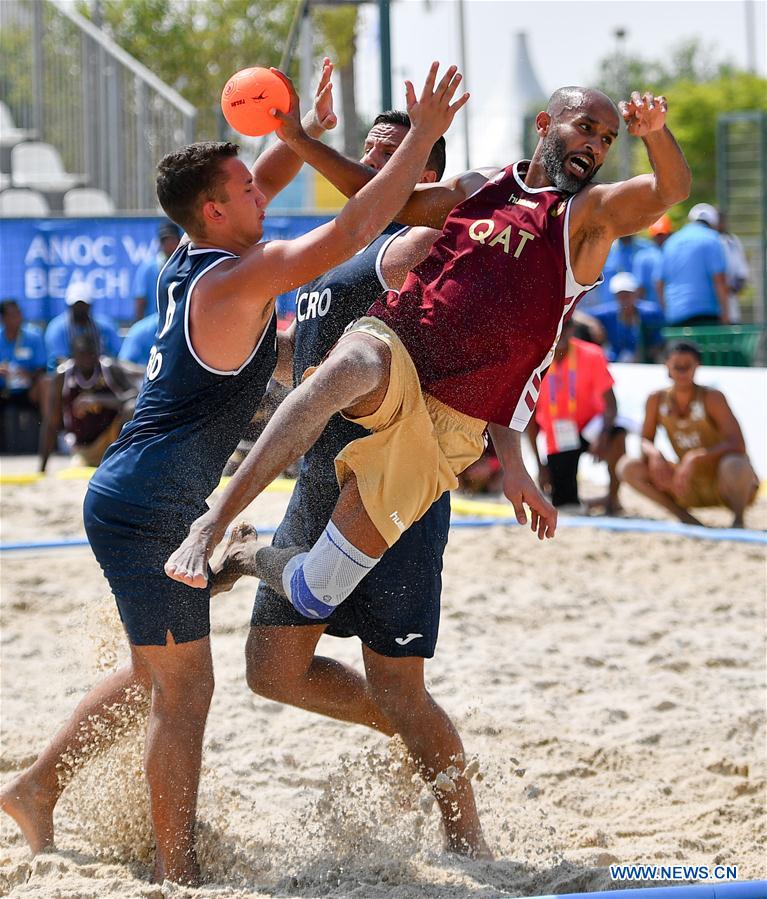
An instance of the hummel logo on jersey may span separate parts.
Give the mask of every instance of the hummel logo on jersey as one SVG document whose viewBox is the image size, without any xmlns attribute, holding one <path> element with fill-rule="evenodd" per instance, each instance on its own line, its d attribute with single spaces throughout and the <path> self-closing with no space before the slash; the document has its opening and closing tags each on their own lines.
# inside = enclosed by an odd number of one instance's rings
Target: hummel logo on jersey
<svg viewBox="0 0 767 899">
<path fill-rule="evenodd" d="M 536 201 L 532 201 L 525 198 L 521 198 L 514 194 L 512 194 L 509 199 L 510 204 L 515 205 L 519 205 L 531 209 L 536 209 L 540 204 Z"/>
<path fill-rule="evenodd" d="M 404 646 L 416 639 L 424 636 L 419 633 L 408 633 L 406 637 L 396 637 L 395 642 L 399 645 Z"/>
<path fill-rule="evenodd" d="M 406 529 L 404 524 L 399 517 L 396 510 L 391 513 L 389 517 L 402 533 Z"/>
</svg>

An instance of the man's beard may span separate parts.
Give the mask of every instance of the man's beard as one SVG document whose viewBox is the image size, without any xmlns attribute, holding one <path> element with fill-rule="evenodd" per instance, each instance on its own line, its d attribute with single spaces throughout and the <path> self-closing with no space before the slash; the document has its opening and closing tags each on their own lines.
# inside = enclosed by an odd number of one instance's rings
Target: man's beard
<svg viewBox="0 0 767 899">
<path fill-rule="evenodd" d="M 542 140 L 541 145 L 540 161 L 547 175 L 558 190 L 573 194 L 578 192 L 591 181 L 601 166 L 595 166 L 587 177 L 581 179 L 570 173 L 565 168 L 565 160 L 567 153 L 564 139 L 560 137 L 554 129 L 550 129 Z"/>
</svg>

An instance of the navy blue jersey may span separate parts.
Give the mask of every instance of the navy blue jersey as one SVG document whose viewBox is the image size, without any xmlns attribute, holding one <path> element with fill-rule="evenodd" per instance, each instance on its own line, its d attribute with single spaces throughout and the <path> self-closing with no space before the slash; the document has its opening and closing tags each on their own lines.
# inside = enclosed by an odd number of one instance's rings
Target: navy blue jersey
<svg viewBox="0 0 767 899">
<path fill-rule="evenodd" d="M 376 298 L 388 289 L 381 271 L 381 262 L 386 248 L 395 235 L 404 230 L 401 225 L 393 223 L 376 239 L 353 257 L 299 289 L 296 294 L 296 323 L 293 369 L 294 386 L 299 385 L 306 369 L 319 364 L 341 336 L 349 323 L 365 314 Z M 350 441 L 368 435 L 368 431 L 337 414 L 331 419 L 320 437 L 305 455 L 300 476 L 304 486 L 321 489 L 330 487 L 331 495 L 326 496 L 320 516 L 329 517 L 338 495 L 334 464 L 335 457 Z"/>
<path fill-rule="evenodd" d="M 218 484 L 223 467 L 239 441 L 265 391 L 276 362 L 276 320 L 274 313 L 249 358 L 235 371 L 219 371 L 205 364 L 194 352 L 189 333 L 190 297 L 196 283 L 210 269 L 236 255 L 221 249 L 197 249 L 183 243 L 169 259 L 159 277 L 157 291 L 159 326 L 133 419 L 125 425 L 90 482 L 92 490 L 147 509 L 172 508 L 176 513 L 194 520 L 205 508 L 205 499 Z"/>
</svg>

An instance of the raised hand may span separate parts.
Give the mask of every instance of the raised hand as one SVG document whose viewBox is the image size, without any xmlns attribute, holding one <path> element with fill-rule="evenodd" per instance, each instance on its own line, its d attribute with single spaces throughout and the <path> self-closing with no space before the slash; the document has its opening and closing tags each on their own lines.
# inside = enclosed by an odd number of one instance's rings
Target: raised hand
<svg viewBox="0 0 767 899">
<path fill-rule="evenodd" d="M 630 101 L 622 101 L 618 106 L 626 124 L 628 133 L 636 137 L 644 137 L 652 132 L 661 130 L 666 126 L 667 102 L 665 97 L 661 96 L 655 97 L 650 91 L 642 95 L 637 91 L 633 91 Z"/>
<path fill-rule="evenodd" d="M 456 113 L 466 104 L 470 95 L 465 93 L 451 105 L 451 101 L 457 90 L 462 78 L 455 66 L 450 66 L 435 88 L 436 79 L 439 66 L 439 62 L 433 62 L 430 68 L 420 97 L 416 98 L 414 87 L 411 81 L 405 81 L 407 109 L 413 129 L 433 135 L 435 141 L 448 129 Z"/>
<path fill-rule="evenodd" d="M 332 81 L 333 65 L 329 58 L 324 57 L 321 76 L 316 90 L 312 113 L 312 121 L 319 128 L 323 130 L 333 130 L 337 124 L 337 119 L 333 107 Z"/>
<path fill-rule="evenodd" d="M 288 143 L 303 136 L 304 130 L 300 115 L 300 101 L 291 80 L 276 68 L 270 66 L 270 71 L 280 77 L 287 87 L 290 99 L 290 106 L 287 112 L 283 112 L 275 108 L 269 110 L 270 114 L 280 122 L 275 132 L 280 139 Z"/>
</svg>

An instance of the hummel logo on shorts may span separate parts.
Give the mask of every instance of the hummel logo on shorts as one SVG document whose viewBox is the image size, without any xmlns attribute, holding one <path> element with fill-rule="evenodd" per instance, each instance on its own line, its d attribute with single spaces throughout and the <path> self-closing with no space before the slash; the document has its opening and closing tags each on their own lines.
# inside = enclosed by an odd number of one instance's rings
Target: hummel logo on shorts
<svg viewBox="0 0 767 899">
<path fill-rule="evenodd" d="M 408 633 L 407 637 L 396 637 L 395 640 L 396 643 L 402 646 L 406 645 L 414 640 L 418 638 L 423 637 L 423 635 L 419 633 Z"/>
<path fill-rule="evenodd" d="M 402 533 L 405 529 L 405 526 L 401 519 L 400 519 L 398 514 L 396 510 L 391 513 L 389 517 Z"/>
</svg>

